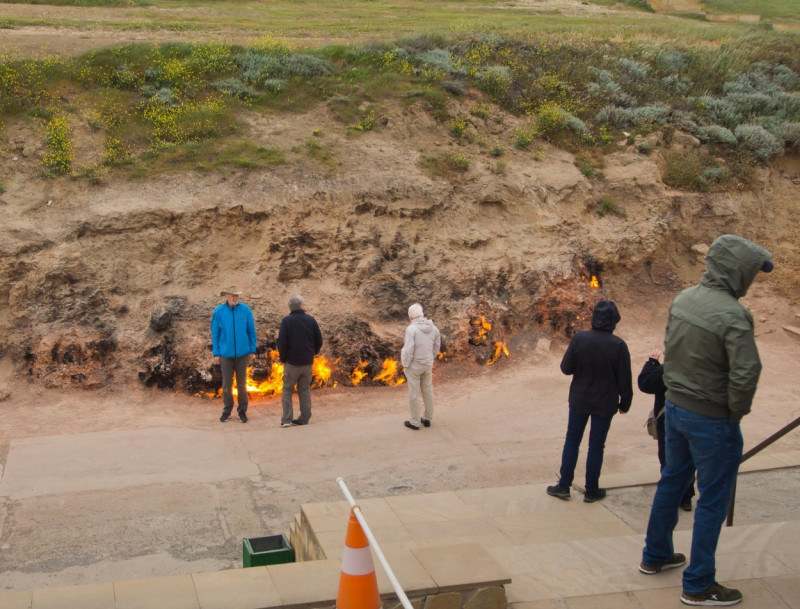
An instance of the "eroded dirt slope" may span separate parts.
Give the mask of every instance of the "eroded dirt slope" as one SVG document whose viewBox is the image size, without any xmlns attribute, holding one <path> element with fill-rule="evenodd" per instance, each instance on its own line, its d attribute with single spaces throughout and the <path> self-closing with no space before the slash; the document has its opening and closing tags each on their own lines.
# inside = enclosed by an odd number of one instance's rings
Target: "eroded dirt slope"
<svg viewBox="0 0 800 609">
<path fill-rule="evenodd" d="M 0 354 L 21 377 L 52 387 L 97 388 L 120 383 L 140 383 L 195 392 L 219 386 L 209 351 L 208 323 L 221 287 L 238 284 L 255 313 L 260 337 L 255 375 L 269 374 L 269 354 L 290 294 L 301 292 L 326 333 L 325 356 L 335 364 L 333 380 L 343 383 L 360 360 L 374 376 L 384 357 L 397 357 L 408 304 L 418 300 L 442 330 L 450 361 L 486 363 L 496 343 L 514 337 L 568 335 L 599 297 L 644 304 L 655 294 L 668 294 L 699 277 L 703 246 L 725 231 L 745 235 L 771 248 L 779 262 L 775 286 L 789 285 L 798 271 L 796 238 L 800 177 L 798 158 L 786 158 L 760 171 L 752 191 L 698 194 L 671 190 L 662 183 L 659 164 L 666 147 L 656 137 L 654 153 L 645 156 L 627 145 L 605 158 L 605 167 L 588 180 L 571 154 L 542 143 L 532 152 L 512 149 L 515 118 L 494 111 L 488 122 L 472 116 L 475 143 L 458 142 L 425 112 L 416 106 L 383 108 L 374 129 L 355 137 L 322 106 L 301 115 L 246 116 L 243 128 L 256 143 L 285 150 L 287 162 L 266 171 L 188 172 L 132 180 L 110 174 L 97 186 L 69 178 L 40 178 L 41 136 L 30 123 L 7 124 L 0 134 L 6 191 L 0 198 L 2 261 L 0 265 Z M 447 153 L 462 154 L 470 159 L 470 170 L 461 176 L 433 177 L 423 168 L 423 158 Z M 99 147 L 85 126 L 76 125 L 78 165 L 92 163 Z M 322 165 L 302 151 L 309 138 L 329 153 L 330 161 Z M 613 197 L 622 215 L 596 213 L 602 197 Z M 476 337 L 476 322 L 482 315 L 493 324 L 488 337 Z M 690 138 L 672 138 L 671 148 L 694 146 Z M 503 145 L 502 169 L 488 150 Z M 588 285 L 593 274 L 601 281 L 599 290 Z"/>
</svg>

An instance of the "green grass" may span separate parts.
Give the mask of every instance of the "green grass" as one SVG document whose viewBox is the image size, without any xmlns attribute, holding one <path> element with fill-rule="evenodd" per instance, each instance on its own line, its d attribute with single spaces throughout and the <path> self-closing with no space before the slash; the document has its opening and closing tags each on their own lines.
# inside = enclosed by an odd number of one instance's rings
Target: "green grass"
<svg viewBox="0 0 800 609">
<path fill-rule="evenodd" d="M 800 22 L 800 2 L 796 0 L 704 0 L 700 2 L 706 12 L 716 14 L 755 14 L 761 16 L 762 21 L 773 22 Z"/>
<path fill-rule="evenodd" d="M 241 45 L 179 41 L 100 48 L 79 57 L 20 58 L 0 55 L 0 121 L 28 120 L 41 132 L 55 115 L 85 125 L 106 138 L 106 164 L 137 174 L 143 165 L 225 170 L 267 169 L 284 158 L 260 150 L 239 131 L 242 112 L 270 113 L 303 112 L 325 104 L 342 130 L 355 134 L 381 128 L 381 110 L 391 104 L 427 113 L 462 146 L 483 141 L 478 124 L 466 113 L 484 120 L 506 112 L 519 118 L 519 127 L 496 147 L 538 151 L 543 140 L 594 160 L 624 139 L 658 130 L 680 129 L 694 134 L 701 127 L 740 133 L 718 153 L 759 163 L 797 145 L 800 116 L 800 36 L 764 28 L 662 18 L 634 9 L 600 19 L 553 17 L 530 19 L 529 12 L 502 8 L 493 0 L 461 0 L 457 4 L 416 0 L 329 1 L 279 0 L 265 4 L 247 0 L 207 3 L 153 0 L 152 5 L 119 6 L 103 13 L 109 21 L 97 24 L 122 28 L 134 22 L 148 28 L 170 24 L 171 29 L 207 31 L 209 36 L 243 27 Z M 671 180 L 685 188 L 718 188 L 726 179 L 720 169 L 697 162 L 681 168 L 676 158 Z M 340 152 L 318 138 L 293 144 L 293 151 L 320 163 L 330 171 L 339 166 Z M 433 175 L 453 176 L 469 169 L 469 157 L 458 151 L 448 157 L 428 157 L 426 167 Z M 52 139 L 54 168 L 68 170 L 71 131 L 65 129 Z M 346 21 L 354 39 L 305 49 L 298 40 L 338 38 Z M 603 162 L 579 163 L 586 177 L 598 176 Z M 203 11 L 177 10 L 193 6 L 203 7 Z M 158 21 L 148 19 L 158 7 Z"/>
</svg>

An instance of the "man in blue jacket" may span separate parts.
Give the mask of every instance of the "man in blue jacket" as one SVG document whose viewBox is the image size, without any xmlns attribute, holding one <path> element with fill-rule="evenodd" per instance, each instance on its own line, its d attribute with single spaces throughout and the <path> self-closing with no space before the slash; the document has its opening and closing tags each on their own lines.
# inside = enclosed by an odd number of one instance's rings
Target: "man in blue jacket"
<svg viewBox="0 0 800 609">
<path fill-rule="evenodd" d="M 580 332 L 574 335 L 561 362 L 562 373 L 573 376 L 569 392 L 569 416 L 558 485 L 547 487 L 547 494 L 562 499 L 569 499 L 580 447 L 587 423 L 591 420 L 588 452 L 586 464 L 584 502 L 590 503 L 606 497 L 606 490 L 598 486 L 603 461 L 605 441 L 614 415 L 618 412 L 627 413 L 631 405 L 633 393 L 629 350 L 624 340 L 612 334 L 621 317 L 615 304 L 607 300 L 597 302 L 592 315 L 591 330 Z"/>
<path fill-rule="evenodd" d="M 282 395 L 282 412 L 281 427 L 289 427 L 293 425 L 307 425 L 311 416 L 311 394 L 310 390 L 314 357 L 320 352 L 323 342 L 321 332 L 315 319 L 304 311 L 304 298 L 296 293 L 288 299 L 290 312 L 282 321 L 279 331 L 277 342 L 280 360 L 284 365 Z M 292 394 L 296 386 L 299 400 L 300 412 L 299 418 L 293 419 Z"/>
<path fill-rule="evenodd" d="M 246 383 L 246 372 L 248 364 L 255 358 L 257 340 L 253 315 L 251 309 L 245 304 L 238 301 L 242 293 L 234 286 L 221 291 L 220 295 L 226 297 L 226 301 L 215 308 L 211 321 L 212 351 L 215 364 L 220 365 L 222 374 L 223 411 L 219 421 L 226 422 L 230 417 L 233 406 L 232 386 L 234 373 L 236 377 L 238 397 L 237 413 L 242 424 L 247 422 L 248 397 Z"/>
</svg>

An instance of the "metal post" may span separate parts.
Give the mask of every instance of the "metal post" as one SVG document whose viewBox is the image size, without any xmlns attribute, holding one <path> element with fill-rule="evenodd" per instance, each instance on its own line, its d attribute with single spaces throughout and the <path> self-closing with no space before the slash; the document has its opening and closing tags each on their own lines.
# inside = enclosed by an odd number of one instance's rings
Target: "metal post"
<svg viewBox="0 0 800 609">
<path fill-rule="evenodd" d="M 353 509 L 353 512 L 368 540 L 372 549 L 390 581 L 398 598 L 405 609 L 413 609 L 412 605 L 401 586 L 379 546 L 377 541 L 371 531 L 360 509 L 353 498 L 342 477 L 338 477 L 336 481 L 348 502 Z"/>
</svg>

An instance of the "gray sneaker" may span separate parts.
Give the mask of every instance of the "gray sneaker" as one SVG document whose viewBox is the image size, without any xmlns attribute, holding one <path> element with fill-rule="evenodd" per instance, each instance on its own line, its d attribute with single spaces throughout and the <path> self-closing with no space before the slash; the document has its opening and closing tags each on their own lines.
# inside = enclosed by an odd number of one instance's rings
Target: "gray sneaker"
<svg viewBox="0 0 800 609">
<path fill-rule="evenodd" d="M 739 590 L 727 588 L 716 582 L 715 582 L 705 590 L 699 593 L 690 594 L 686 592 L 683 592 L 680 599 L 685 605 L 702 606 L 727 606 L 737 604 L 742 601 L 742 595 Z"/>
<path fill-rule="evenodd" d="M 570 487 L 566 485 L 559 484 L 554 486 L 548 486 L 546 490 L 548 495 L 556 497 L 565 500 L 570 499 Z"/>
</svg>

